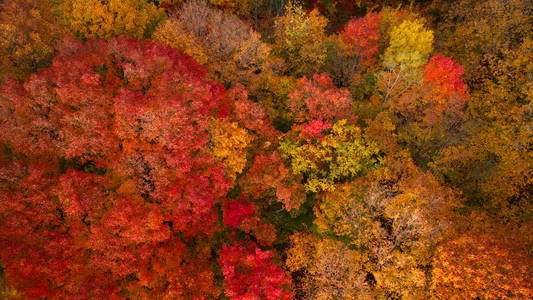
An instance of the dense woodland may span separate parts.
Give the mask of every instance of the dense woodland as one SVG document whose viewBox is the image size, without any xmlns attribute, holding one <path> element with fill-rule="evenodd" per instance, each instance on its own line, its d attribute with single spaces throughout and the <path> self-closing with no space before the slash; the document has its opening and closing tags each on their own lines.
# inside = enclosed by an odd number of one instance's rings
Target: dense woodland
<svg viewBox="0 0 533 300">
<path fill-rule="evenodd" d="M 421 0 L 417 1 L 315 0 L 304 2 L 285 0 L 2 0 L 0 6 L 0 299 L 457 299 L 533 299 L 533 2 L 525 0 Z"/>
</svg>

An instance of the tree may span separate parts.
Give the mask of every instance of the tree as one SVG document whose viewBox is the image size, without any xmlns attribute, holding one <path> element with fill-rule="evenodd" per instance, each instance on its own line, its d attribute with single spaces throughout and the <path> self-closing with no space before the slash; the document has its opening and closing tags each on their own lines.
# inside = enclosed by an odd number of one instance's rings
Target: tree
<svg viewBox="0 0 533 300">
<path fill-rule="evenodd" d="M 212 262 L 207 259 L 211 257 L 212 246 L 207 242 L 201 242 L 194 247 L 188 246 L 177 237 L 173 237 L 161 245 L 156 249 L 151 261 L 151 267 L 138 273 L 137 280 L 129 282 L 128 289 L 132 298 L 138 298 L 183 299 L 217 299 L 222 291 L 217 285 Z"/>
<path fill-rule="evenodd" d="M 418 16 L 407 14 L 407 12 L 388 9 L 384 9 L 380 14 L 380 21 L 378 27 L 380 35 L 380 48 L 383 52 L 383 62 L 384 70 L 377 72 L 377 88 L 380 92 L 382 98 L 383 106 L 387 105 L 390 100 L 400 97 L 402 94 L 414 86 L 420 85 L 422 72 L 421 66 L 425 64 L 429 56 L 433 50 L 433 32 L 425 29 L 423 23 Z"/>
<path fill-rule="evenodd" d="M 328 27 L 335 31 L 337 30 L 354 16 L 362 14 L 367 11 L 370 11 L 376 8 L 378 5 L 375 4 L 376 1 L 359 1 L 355 2 L 353 1 L 337 0 L 333 1 L 317 0 L 313 0 L 309 2 L 309 7 L 318 9 L 320 13 L 327 17 L 330 23 Z"/>
<path fill-rule="evenodd" d="M 472 232 L 468 232 L 453 238 L 437 248 L 436 255 L 434 259 L 435 264 L 433 272 L 433 279 L 432 290 L 437 297 L 454 299 L 475 298 L 489 299 L 496 298 L 530 298 L 533 293 L 532 277 L 533 273 L 531 269 L 532 263 L 530 255 L 525 251 L 514 241 L 496 235 Z"/>
<path fill-rule="evenodd" d="M 102 176 L 90 174 L 82 177 L 82 172 L 72 171 L 60 177 L 56 160 L 52 158 L 44 162 L 34 162 L 3 155 L 1 165 L 2 200 L 0 210 L 0 221 L 2 228 L 0 235 L 1 250 L 0 255 L 9 286 L 16 288 L 25 297 L 31 298 L 54 297 L 58 298 L 76 295 L 87 297 L 109 297 L 118 292 L 118 287 L 111 277 L 102 273 L 101 266 L 88 267 L 91 263 L 90 257 L 86 251 L 89 231 L 87 224 L 94 222 L 104 201 L 106 180 Z"/>
<path fill-rule="evenodd" d="M 532 41 L 531 33 L 527 28 L 531 27 L 530 13 L 532 9 L 531 2 L 518 0 L 508 1 L 489 1 L 481 2 L 465 0 L 455 2 L 447 11 L 447 15 L 440 27 L 444 37 L 438 45 L 446 54 L 451 55 L 465 67 L 465 82 L 469 85 L 471 96 L 468 105 L 469 121 L 461 127 L 462 141 L 443 149 L 440 157 L 434 167 L 451 184 L 463 190 L 472 207 L 481 208 L 493 215 L 495 220 L 519 224 L 532 219 L 522 213 L 531 210 L 531 185 L 533 181 L 531 159 L 531 148 L 525 145 L 531 144 L 531 88 L 529 75 L 533 66 L 528 59 L 531 53 Z"/>
<path fill-rule="evenodd" d="M 454 202 L 454 193 L 441 185 L 429 174 L 422 173 L 412 162 L 403 163 L 389 158 L 381 168 L 369 173 L 365 176 L 343 184 L 337 184 L 334 190 L 318 194 L 315 208 L 314 230 L 309 234 L 296 233 L 291 238 L 291 245 L 288 251 L 287 265 L 290 270 L 303 277 L 299 281 L 304 292 L 312 299 L 326 299 L 338 297 L 376 298 L 395 297 L 427 297 L 430 277 L 428 267 L 431 263 L 432 251 L 440 240 L 446 227 L 448 206 Z"/>
<path fill-rule="evenodd" d="M 254 138 L 252 142 L 254 145 L 253 149 L 255 153 L 261 145 L 267 149 L 271 142 L 277 140 L 279 133 L 274 127 L 272 121 L 267 114 L 261 104 L 253 101 L 249 98 L 247 90 L 241 85 L 237 84 L 235 87 L 227 91 L 226 96 L 227 97 L 226 101 L 231 107 L 231 118 L 237 121 L 240 126 L 248 130 L 248 131 Z"/>
<path fill-rule="evenodd" d="M 458 141 L 455 131 L 465 122 L 464 109 L 469 98 L 467 87 L 462 81 L 461 76 L 465 70 L 450 58 L 435 54 L 424 67 L 424 72 L 422 76 L 422 82 L 418 85 L 412 86 L 396 98 L 391 98 L 390 108 L 398 125 L 399 140 L 407 144 L 416 162 L 420 164 L 425 164 L 431 160 L 439 150 Z"/>
<path fill-rule="evenodd" d="M 376 67 L 375 62 L 380 50 L 380 34 L 378 29 L 380 14 L 370 13 L 362 18 L 350 20 L 340 31 L 338 35 L 331 35 L 326 42 L 327 54 L 326 64 L 324 70 L 328 72 L 337 86 L 342 87 L 358 86 L 362 84 L 363 72 Z"/>
<path fill-rule="evenodd" d="M 252 203 L 248 203 L 242 194 L 238 200 L 231 201 L 227 201 L 223 207 L 224 223 L 231 229 L 238 229 L 248 234 L 250 234 L 263 246 L 271 246 L 276 239 L 276 232 L 272 225 L 267 223 L 264 223 L 257 214 L 255 205 Z"/>
<path fill-rule="evenodd" d="M 258 101 L 261 105 L 267 115 L 273 120 L 274 124 L 278 130 L 285 132 L 289 130 L 292 122 L 289 112 L 286 108 L 286 105 L 288 101 L 288 96 L 292 90 L 293 90 L 297 80 L 290 76 L 283 76 L 270 75 L 263 77 L 262 87 L 257 91 L 256 96 Z"/>
<path fill-rule="evenodd" d="M 61 6 L 62 21 L 72 34 L 81 39 L 94 38 L 110 39 L 117 36 L 124 35 L 138 39 L 151 37 L 150 36 L 159 22 L 163 20 L 166 16 L 163 10 L 158 8 L 152 3 L 142 0 L 127 0 L 123 1 L 115 0 L 107 0 L 103 1 L 95 0 L 64 0 Z"/>
<path fill-rule="evenodd" d="M 239 128 L 237 122 L 230 123 L 224 120 L 214 120 L 210 130 L 212 146 L 212 154 L 216 159 L 221 161 L 225 164 L 226 174 L 229 178 L 234 180 L 236 175 L 243 170 L 247 162 L 245 149 L 250 143 L 252 138 L 245 129 Z"/>
<path fill-rule="evenodd" d="M 412 21 L 408 20 L 403 22 L 398 26 L 393 28 L 390 34 L 390 43 L 384 54 L 384 65 L 389 68 L 394 69 L 398 68 L 401 69 L 416 68 L 425 64 L 430 55 L 433 50 L 432 44 L 433 42 L 433 32 L 429 30 L 424 29 L 424 24 L 419 20 L 416 19 Z"/>
<path fill-rule="evenodd" d="M 361 259 L 357 252 L 348 248 L 344 243 L 326 237 L 322 238 L 316 238 L 308 234 L 302 233 L 295 233 L 291 238 L 291 246 L 288 250 L 288 255 L 286 263 L 288 268 L 293 272 L 302 272 L 305 276 L 296 282 L 300 285 L 295 288 L 298 296 L 307 299 L 346 299 L 350 298 L 365 299 L 369 299 L 369 286 L 366 280 L 366 273 L 363 268 Z"/>
<path fill-rule="evenodd" d="M 85 43 L 66 38 L 60 47 L 51 67 L 32 76 L 23 83 L 7 79 L 0 89 L 0 127 L 5 133 L 0 140 L 9 150 L 3 149 L 1 179 L 0 223 L 1 263 L 5 265 L 8 282 L 27 297 L 69 298 L 73 296 L 86 298 L 141 297 L 149 287 L 159 297 L 183 297 L 194 295 L 205 298 L 216 297 L 219 292 L 213 280 L 212 249 L 209 237 L 219 228 L 215 205 L 230 188 L 232 182 L 226 176 L 223 164 L 212 155 L 209 148 L 212 120 L 222 120 L 232 115 L 247 116 L 241 111 L 230 111 L 234 106 L 222 87 L 205 80 L 205 71 L 188 56 L 166 46 L 124 38 L 109 40 L 89 40 Z M 181 274 L 190 274 L 195 280 L 191 281 Z"/>
<path fill-rule="evenodd" d="M 273 262 L 273 255 L 272 251 L 263 251 L 252 243 L 239 242 L 230 246 L 226 245 L 222 248 L 219 260 L 224 277 L 225 295 L 234 299 L 292 299 L 289 289 L 290 285 L 290 281 L 282 269 Z"/>
<path fill-rule="evenodd" d="M 375 63 L 377 54 L 379 53 L 379 46 L 380 34 L 378 28 L 380 15 L 375 13 L 368 13 L 365 17 L 358 19 L 352 19 L 345 25 L 339 35 L 341 41 L 345 51 L 358 62 L 358 65 L 367 67 Z"/>
<path fill-rule="evenodd" d="M 0 37 L 0 72 L 12 75 L 19 79 L 46 66 L 50 61 L 54 53 L 54 48 L 55 44 L 61 37 L 62 30 L 57 23 L 57 18 L 54 13 L 54 6 L 52 1 L 20 0 L 10 0 L 1 3 L 0 12 L 0 30 L 2 34 Z"/>
<path fill-rule="evenodd" d="M 246 176 L 242 177 L 239 183 L 245 193 L 251 195 L 256 199 L 265 198 L 273 198 L 283 203 L 286 210 L 290 211 L 299 208 L 306 198 L 303 185 L 302 183 L 303 179 L 301 175 L 292 175 L 290 168 L 286 167 L 279 153 L 275 151 L 269 153 L 260 153 L 255 156 L 249 168 L 246 172 Z"/>
<path fill-rule="evenodd" d="M 260 86 L 261 75 L 271 73 L 270 58 L 270 48 L 260 40 L 260 35 L 244 22 L 234 15 L 210 8 L 200 1 L 189 1 L 182 6 L 178 12 L 157 28 L 154 39 L 181 50 L 195 58 L 199 63 L 207 66 L 209 79 L 224 84 L 227 88 L 241 82 L 253 95 Z"/>
<path fill-rule="evenodd" d="M 421 67 L 426 64 L 429 57 L 433 50 L 433 31 L 425 29 L 423 23 L 419 18 L 407 16 L 402 18 L 403 12 L 399 12 L 386 10 L 381 15 L 380 31 L 382 34 L 386 48 L 383 57 L 383 65 L 385 69 L 377 74 L 378 79 L 377 86 L 381 93 L 383 98 L 383 105 L 386 105 L 392 99 L 398 98 L 412 87 L 420 85 L 422 71 Z M 404 19 L 398 26 L 394 24 Z"/>
<path fill-rule="evenodd" d="M 274 42 L 273 49 L 275 54 L 283 58 L 287 65 L 287 69 L 286 73 L 297 77 L 304 76 L 309 76 L 321 70 L 326 58 L 326 49 L 324 43 L 326 39 L 325 28 L 327 23 L 327 19 L 321 16 L 316 9 L 307 14 L 302 7 L 296 6 L 290 1 L 285 8 L 285 14 L 275 19 L 274 31 L 273 38 Z"/>
<path fill-rule="evenodd" d="M 304 123 L 321 118 L 330 122 L 335 122 L 344 119 L 350 122 L 355 122 L 356 117 L 352 109 L 352 102 L 350 92 L 346 89 L 337 89 L 327 73 L 315 74 L 310 80 L 304 77 L 298 80 L 295 87 L 288 96 L 287 105 L 291 116 L 298 125 Z"/>
<path fill-rule="evenodd" d="M 350 179 L 364 174 L 378 164 L 377 156 L 378 150 L 373 143 L 365 140 L 359 127 L 348 124 L 345 119 L 331 125 L 320 120 L 300 126 L 296 126 L 288 133 L 280 144 L 279 151 L 290 166 L 293 174 L 306 177 L 305 184 L 306 191 L 311 192 L 334 190 L 336 182 Z"/>
</svg>

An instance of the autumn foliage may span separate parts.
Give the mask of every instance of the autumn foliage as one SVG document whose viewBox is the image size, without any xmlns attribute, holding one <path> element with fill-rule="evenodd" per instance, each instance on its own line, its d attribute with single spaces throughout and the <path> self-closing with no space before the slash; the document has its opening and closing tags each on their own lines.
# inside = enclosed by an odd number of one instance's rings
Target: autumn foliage
<svg viewBox="0 0 533 300">
<path fill-rule="evenodd" d="M 446 243 L 437 250 L 436 265 L 433 272 L 436 279 L 432 288 L 440 297 L 465 298 L 475 297 L 488 298 L 530 298 L 533 292 L 531 263 L 531 257 L 516 245 L 516 242 L 510 241 L 506 238 L 488 234 L 478 234 L 471 232 Z"/>
<path fill-rule="evenodd" d="M 200 1 L 189 1 L 182 6 L 178 12 L 163 23 L 159 25 L 154 35 L 154 40 L 160 41 L 168 45 L 182 50 L 193 57 L 200 63 L 206 65 L 208 69 L 208 77 L 229 87 L 236 82 L 244 84 L 250 92 L 254 92 L 259 88 L 261 75 L 271 73 L 271 68 L 269 59 L 270 47 L 260 40 L 260 35 L 244 22 L 234 15 L 210 8 Z"/>
<path fill-rule="evenodd" d="M 24 77 L 29 73 L 33 72 L 46 66 L 53 56 L 55 43 L 61 38 L 62 29 L 57 23 L 57 18 L 54 14 L 52 1 L 45 1 L 29 0 L 21 1 L 15 0 L 13 1 L 2 1 L 0 11 L 0 29 L 3 33 L 0 37 L 0 70 L 4 73 L 8 73 L 20 78 Z"/>
<path fill-rule="evenodd" d="M 379 44 L 380 36 L 378 28 L 379 22 L 379 15 L 374 13 L 369 13 L 363 18 L 350 20 L 343 28 L 340 34 L 340 38 L 344 46 L 346 52 L 348 52 L 350 56 L 357 60 L 359 64 L 366 66 L 372 65 L 375 61 L 376 57 L 379 52 Z"/>
<path fill-rule="evenodd" d="M 532 299 L 533 207 L 533 178 L 531 88 L 531 3 L 525 0 L 389 1 L 168 0 L 162 1 L 126 0 L 7 0 L 0 3 L 0 299 L 310 299 Z"/>
<path fill-rule="evenodd" d="M 235 299 L 291 299 L 292 297 L 288 289 L 290 282 L 281 268 L 272 262 L 273 256 L 271 251 L 264 251 L 252 244 L 236 244 L 229 246 L 224 246 L 221 250 L 220 262 L 225 279 L 224 284 L 226 288 L 226 296 Z"/>
<path fill-rule="evenodd" d="M 33 222 L 40 230 L 33 233 L 40 237 L 49 236 L 48 245 L 59 243 L 63 245 L 50 250 L 40 249 L 39 242 L 16 238 L 15 232 L 4 238 L 3 256 L 9 264 L 25 261 L 36 255 L 51 255 L 56 258 L 46 276 L 50 281 L 43 282 L 39 292 L 41 297 L 58 293 L 73 295 L 87 283 L 102 284 L 101 290 L 87 287 L 87 293 L 115 294 L 121 289 L 116 282 L 139 276 L 149 276 L 162 243 L 173 243 L 172 231 L 188 239 L 210 235 L 215 231 L 216 215 L 214 204 L 230 187 L 229 179 L 225 177 L 224 166 L 232 170 L 232 164 L 218 162 L 206 146 L 210 139 L 209 130 L 213 117 L 223 117 L 228 114 L 222 87 L 210 83 L 203 78 L 205 71 L 189 57 L 167 47 L 122 38 L 108 42 L 94 40 L 84 44 L 67 39 L 49 69 L 34 76 L 22 85 L 11 81 L 4 85 L 2 105 L 3 116 L 2 128 L 10 132 L 2 140 L 10 147 L 23 150 L 30 160 L 45 157 L 57 162 L 39 171 L 40 167 L 31 165 L 18 176 L 44 184 L 50 189 L 39 188 L 46 196 L 39 199 L 13 198 L 4 204 L 40 206 L 45 203 L 48 208 L 40 213 L 46 220 Z M 27 276 L 31 287 L 31 277 L 44 278 L 38 272 L 12 273 L 8 267 L 6 276 Z M 2 213 L 6 227 L 13 223 L 16 215 Z M 82 286 L 63 286 L 64 279 Z M 24 245 L 32 252 L 22 253 L 18 250 Z M 90 277 L 108 280 L 101 283 L 95 282 Z M 75 64 L 77 67 L 64 68 L 64 64 Z M 39 111 L 40 117 L 27 115 Z M 65 228 L 58 231 L 50 229 L 58 226 Z M 206 260 L 206 275 L 211 272 Z M 85 276 L 78 280 L 69 276 Z M 7 185 L 7 191 L 17 188 Z M 13 211 L 8 206 L 2 212 Z M 64 267 L 58 269 L 54 265 L 58 263 Z M 188 259 L 177 254 L 179 260 Z M 136 225 L 128 226 L 132 220 Z M 33 231 L 31 226 L 24 228 Z"/>
<path fill-rule="evenodd" d="M 97 38 L 109 39 L 121 35 L 125 35 L 139 39 L 149 37 L 154 30 L 158 22 L 162 20 L 165 16 L 162 10 L 157 8 L 153 3 L 149 3 L 141 0 L 128 0 L 124 1 L 114 0 L 107 0 L 103 1 L 89 0 L 74 1 L 70 0 L 64 0 L 61 4 L 62 15 L 64 26 L 68 28 L 71 33 L 81 38 Z"/>
</svg>

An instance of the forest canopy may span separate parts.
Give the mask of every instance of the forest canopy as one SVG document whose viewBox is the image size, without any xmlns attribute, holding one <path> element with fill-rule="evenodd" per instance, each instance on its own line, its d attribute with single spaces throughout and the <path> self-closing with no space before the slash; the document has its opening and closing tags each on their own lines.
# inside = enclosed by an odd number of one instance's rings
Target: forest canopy
<svg viewBox="0 0 533 300">
<path fill-rule="evenodd" d="M 0 299 L 332 299 L 533 299 L 533 2 L 524 0 L 419 0 L 415 1 L 277 0 L 2 0 L 0 4 Z"/>
</svg>

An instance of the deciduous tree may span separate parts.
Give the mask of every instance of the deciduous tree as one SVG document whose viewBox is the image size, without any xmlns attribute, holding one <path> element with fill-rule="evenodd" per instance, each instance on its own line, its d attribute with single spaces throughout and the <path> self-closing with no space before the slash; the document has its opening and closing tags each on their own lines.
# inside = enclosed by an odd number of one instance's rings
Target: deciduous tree
<svg viewBox="0 0 533 300">
<path fill-rule="evenodd" d="M 474 298 L 490 299 L 495 298 L 530 298 L 533 294 L 532 262 L 529 254 L 522 249 L 516 242 L 500 236 L 481 233 L 469 232 L 452 239 L 437 248 L 434 263 L 432 290 L 438 297 L 455 299 Z"/>
<path fill-rule="evenodd" d="M 227 201 L 223 209 L 224 215 L 224 223 L 231 229 L 238 229 L 255 237 L 261 246 L 271 246 L 276 239 L 276 232 L 274 227 L 270 224 L 263 222 L 257 214 L 255 204 L 247 202 L 243 194 L 238 200 Z"/>
<path fill-rule="evenodd" d="M 424 28 L 424 24 L 421 20 L 415 19 L 414 21 L 406 20 L 399 25 L 393 28 L 390 34 L 390 42 L 388 47 L 385 51 L 384 58 L 384 65 L 389 68 L 399 69 L 416 68 L 425 64 L 430 55 L 433 50 L 433 32 Z"/>
<path fill-rule="evenodd" d="M 230 122 L 223 120 L 214 120 L 210 129 L 211 141 L 213 143 L 212 150 L 213 156 L 224 163 L 227 176 L 231 179 L 235 179 L 236 175 L 240 173 L 244 168 L 247 162 L 246 153 L 246 148 L 250 143 L 252 138 L 245 129 L 240 128 L 236 122 Z"/>
<path fill-rule="evenodd" d="M 260 40 L 260 35 L 244 22 L 234 15 L 208 7 L 202 1 L 191 1 L 184 4 L 175 15 L 171 16 L 168 20 L 160 25 L 154 35 L 154 39 L 181 50 L 195 58 L 199 63 L 208 66 L 208 77 L 229 87 L 241 82 L 250 92 L 254 95 L 261 83 L 261 75 L 271 73 L 270 58 L 270 47 Z"/>
<path fill-rule="evenodd" d="M 84 39 L 96 37 L 106 39 L 110 39 L 117 36 L 124 35 L 138 39 L 150 37 L 157 24 L 167 16 L 162 9 L 158 9 L 154 4 L 143 0 L 127 0 L 123 1 L 115 0 L 107 0 L 103 1 L 95 0 L 66 0 L 62 2 L 61 13 L 64 25 L 69 29 L 71 33 L 80 38 Z"/>
<path fill-rule="evenodd" d="M 304 123 L 321 118 L 330 122 L 335 122 L 344 119 L 354 124 L 356 116 L 352 109 L 352 101 L 350 93 L 347 89 L 337 89 L 327 73 L 316 74 L 310 79 L 303 77 L 299 79 L 293 91 L 288 96 L 287 104 L 291 116 L 298 125 Z"/>
<path fill-rule="evenodd" d="M 369 285 L 366 281 L 366 273 L 363 267 L 363 261 L 357 251 L 349 249 L 347 245 L 342 242 L 325 237 L 321 238 L 316 238 L 304 233 L 295 233 L 291 238 L 291 247 L 288 251 L 288 255 L 286 263 L 290 271 L 303 273 L 303 277 L 298 280 L 296 290 L 298 296 L 307 299 L 346 299 L 350 298 L 365 299 L 369 299 Z"/>
<path fill-rule="evenodd" d="M 55 44 L 61 37 L 62 31 L 61 27 L 57 25 L 57 17 L 54 12 L 54 2 L 46 0 L 42 1 L 32 0 L 9 0 L 2 3 L 0 9 L 0 47 L 0 72 L 4 73 L 8 73 L 20 79 L 28 74 L 44 67 L 49 63 L 54 53 L 54 48 Z"/>
<path fill-rule="evenodd" d="M 336 182 L 350 179 L 364 174 L 369 170 L 375 167 L 378 162 L 377 157 L 378 150 L 373 143 L 365 140 L 359 127 L 347 124 L 346 120 L 342 120 L 332 125 L 319 120 L 308 125 L 296 126 L 286 135 L 279 148 L 283 158 L 287 161 L 292 173 L 296 175 L 302 175 L 306 178 L 305 183 L 306 191 L 311 192 L 334 190 Z"/>
<path fill-rule="evenodd" d="M 5 133 L 0 141 L 9 148 L 3 149 L 0 209 L 0 234 L 1 262 L 5 267 L 9 284 L 29 298 L 49 297 L 54 298 L 109 298 L 142 297 L 147 295 L 146 288 L 153 289 L 151 296 L 212 298 L 220 294 L 213 279 L 212 245 L 208 242 L 210 235 L 219 229 L 215 205 L 232 185 L 224 170 L 225 156 L 215 157 L 209 148 L 211 122 L 247 114 L 235 110 L 223 88 L 206 80 L 205 70 L 183 53 L 166 46 L 124 38 L 109 40 L 89 40 L 85 43 L 71 39 L 64 40 L 51 67 L 32 76 L 23 83 L 7 79 L 1 87 L 0 110 L 0 127 Z M 229 164 L 231 172 L 236 172 L 235 165 Z M 253 128 L 237 117 L 236 121 Z M 194 279 L 182 277 L 186 273 Z"/>
<path fill-rule="evenodd" d="M 306 198 L 304 190 L 303 179 L 301 175 L 293 175 L 288 167 L 286 167 L 280 155 L 276 152 L 270 153 L 260 153 L 255 156 L 245 176 L 242 177 L 239 183 L 245 192 L 259 198 L 267 198 L 271 197 L 283 203 L 288 212 L 294 208 L 297 209 L 304 202 Z"/>
<path fill-rule="evenodd" d="M 288 251 L 287 265 L 298 279 L 297 284 L 310 299 L 326 299 L 338 297 L 376 298 L 387 297 L 429 297 L 427 281 L 431 278 L 427 268 L 431 263 L 432 252 L 447 226 L 447 216 L 450 204 L 454 203 L 454 193 L 441 185 L 429 174 L 424 174 L 413 163 L 396 161 L 385 159 L 382 168 L 369 173 L 365 176 L 344 184 L 337 184 L 335 190 L 318 194 L 315 210 L 314 231 L 308 234 L 296 233 L 291 238 L 291 245 Z"/>
<path fill-rule="evenodd" d="M 274 52 L 285 60 L 287 67 L 287 74 L 299 77 L 302 76 L 310 76 L 321 70 L 326 58 L 326 49 L 324 43 L 326 39 L 325 27 L 327 23 L 327 19 L 320 15 L 316 9 L 307 14 L 303 8 L 289 2 L 285 8 L 285 14 L 275 19 L 274 44 Z"/>
<path fill-rule="evenodd" d="M 345 25 L 340 33 L 339 37 L 343 44 L 344 48 L 348 55 L 358 62 L 358 65 L 367 67 L 375 63 L 377 54 L 379 53 L 379 46 L 380 34 L 378 28 L 380 15 L 375 13 L 368 13 L 365 17 L 358 19 L 352 19 Z"/>
<path fill-rule="evenodd" d="M 462 141 L 443 150 L 442 154 L 435 167 L 447 181 L 463 190 L 472 205 L 490 212 L 496 220 L 504 219 L 506 224 L 510 222 L 518 224 L 531 219 L 522 213 L 531 210 L 531 185 L 533 181 L 531 147 L 525 146 L 531 144 L 532 115 L 531 110 L 531 76 L 533 68 L 529 58 L 532 52 L 533 39 L 530 32 L 532 6 L 530 2 L 521 0 L 505 1 L 486 1 L 482 2 L 466 0 L 454 2 L 447 11 L 445 21 L 439 28 L 443 33 L 439 45 L 442 51 L 452 56 L 465 67 L 464 81 L 469 85 L 471 96 L 468 105 L 469 121 L 461 127 Z"/>
<path fill-rule="evenodd" d="M 227 245 L 223 246 L 220 256 L 219 261 L 224 276 L 225 294 L 232 299 L 291 299 L 290 285 L 290 281 L 282 269 L 273 262 L 273 252 L 269 250 L 262 250 L 251 242 L 240 242 L 229 246 Z"/>
</svg>

